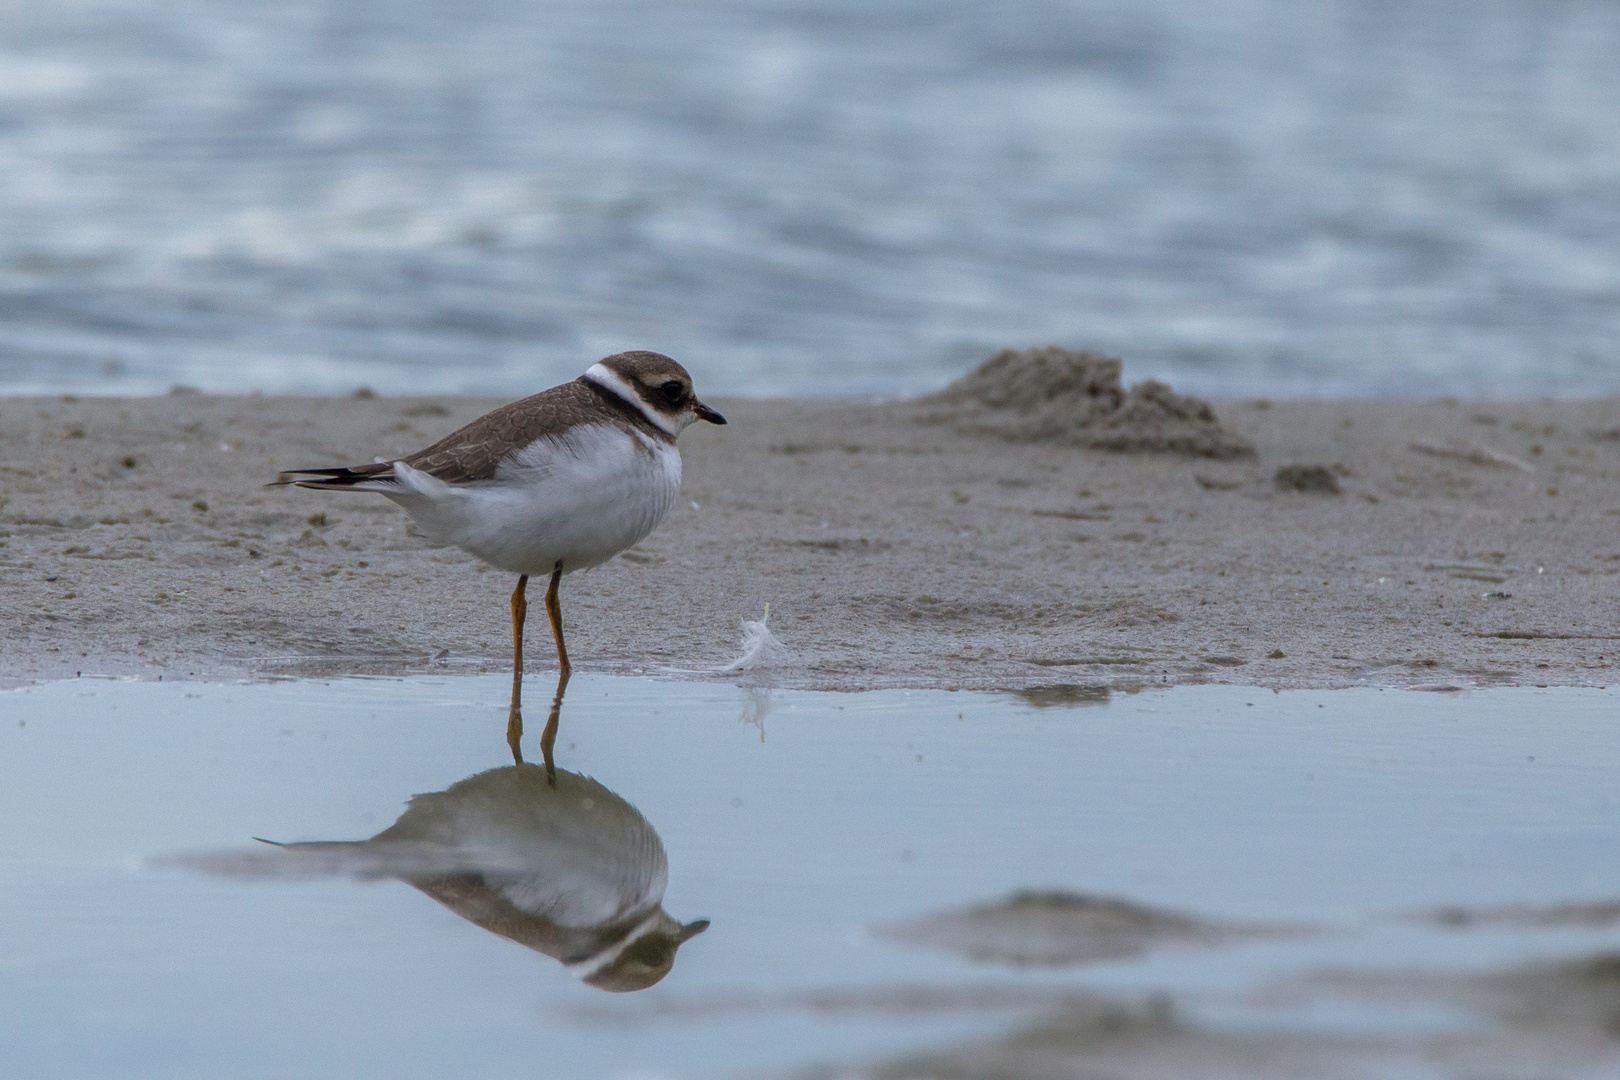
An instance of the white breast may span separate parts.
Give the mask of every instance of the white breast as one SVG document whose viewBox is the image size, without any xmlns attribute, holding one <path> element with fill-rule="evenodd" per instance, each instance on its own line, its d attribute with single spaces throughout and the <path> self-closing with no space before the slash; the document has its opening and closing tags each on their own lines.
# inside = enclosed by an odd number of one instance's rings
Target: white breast
<svg viewBox="0 0 1620 1080">
<path fill-rule="evenodd" d="M 476 873 L 520 911 L 575 929 L 603 926 L 658 908 L 667 885 L 667 857 L 655 830 L 637 810 L 592 779 L 558 770 L 553 787 L 541 770 L 532 767 L 495 770 L 459 784 L 449 792 L 419 797 L 391 833 L 421 836 L 440 847 L 467 872 Z"/>
<path fill-rule="evenodd" d="M 566 573 L 598 565 L 643 539 L 667 514 L 680 487 L 681 465 L 678 450 L 672 445 L 606 423 L 581 426 L 537 440 L 502 463 L 494 480 L 453 486 L 398 462 L 393 468 L 404 490 L 386 493 L 409 512 L 423 532 L 432 539 L 458 547 L 499 568 L 520 574 L 547 575 L 560 563 Z"/>
</svg>

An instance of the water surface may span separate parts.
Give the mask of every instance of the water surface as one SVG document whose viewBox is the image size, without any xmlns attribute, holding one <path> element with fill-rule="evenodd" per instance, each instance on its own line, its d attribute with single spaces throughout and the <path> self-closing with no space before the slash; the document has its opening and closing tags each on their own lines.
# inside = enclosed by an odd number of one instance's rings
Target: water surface
<svg viewBox="0 0 1620 1080">
<path fill-rule="evenodd" d="M 533 392 L 622 347 L 660 348 L 689 363 L 708 394 L 911 393 L 934 388 L 1001 347 L 1053 343 L 1123 354 L 1130 378 L 1154 375 L 1203 394 L 1588 395 L 1620 393 L 1620 219 L 1612 193 L 1620 165 L 1620 9 L 1608 2 L 1319 0 L 1210 5 L 1178 0 L 947 0 L 647 0 L 289 2 L 84 0 L 7 6 L 0 44 L 0 392 L 150 393 L 183 383 L 214 391 Z"/>
<path fill-rule="evenodd" d="M 648 862 L 628 855 L 622 824 L 638 814 L 668 858 L 662 906 L 677 924 L 712 923 L 681 946 L 667 975 L 640 993 L 604 994 L 546 952 L 493 931 L 406 883 L 400 861 L 266 873 L 264 838 L 281 842 L 365 840 L 390 828 L 414 795 L 473 790 L 497 820 L 514 812 L 489 794 L 488 777 L 543 776 L 533 714 L 518 767 L 507 748 L 503 678 L 379 679 L 228 685 L 65 681 L 0 696 L 0 1035 L 19 1076 L 532 1076 L 538 1064 L 573 1077 L 730 1075 L 935 1045 L 1027 1021 L 1019 993 L 1164 991 L 1213 1024 L 1255 1024 L 1249 991 L 1316 969 L 1475 971 L 1620 945 L 1612 924 L 1440 926 L 1415 916 L 1443 908 L 1602 901 L 1620 897 L 1620 744 L 1612 691 L 1495 690 L 1463 697 L 1370 689 L 1317 694 L 1203 686 L 1038 709 L 1014 694 L 777 692 L 580 675 L 569 690 L 554 753 L 564 795 L 595 792 L 592 808 L 528 810 L 556 854 L 526 879 L 546 905 Z M 1111 897 L 1225 926 L 1293 926 L 1304 932 L 1153 951 L 1082 966 L 1028 968 L 972 961 L 959 950 L 904 944 L 874 930 L 1028 889 Z M 1315 1026 L 1456 1024 L 1455 1016 L 1420 1009 L 1312 1013 Z M 1002 995 L 997 1008 L 892 1010 L 894 990 Z M 593 832 L 587 818 L 605 809 L 621 824 Z"/>
</svg>

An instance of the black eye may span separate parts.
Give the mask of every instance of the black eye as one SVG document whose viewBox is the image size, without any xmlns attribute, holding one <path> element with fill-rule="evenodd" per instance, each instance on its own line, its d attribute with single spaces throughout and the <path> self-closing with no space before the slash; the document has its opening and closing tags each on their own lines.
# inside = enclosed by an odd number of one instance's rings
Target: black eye
<svg viewBox="0 0 1620 1080">
<path fill-rule="evenodd" d="M 659 391 L 665 399 L 672 403 L 678 403 L 684 395 L 684 387 L 678 380 L 668 380 L 659 387 Z"/>
</svg>

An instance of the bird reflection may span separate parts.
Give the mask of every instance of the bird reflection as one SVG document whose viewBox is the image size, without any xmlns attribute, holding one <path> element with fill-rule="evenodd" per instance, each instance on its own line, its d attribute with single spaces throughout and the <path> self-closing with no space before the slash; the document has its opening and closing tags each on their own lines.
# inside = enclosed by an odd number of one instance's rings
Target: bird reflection
<svg viewBox="0 0 1620 1080">
<path fill-rule="evenodd" d="M 476 774 L 439 792 L 414 796 L 397 822 L 369 840 L 273 844 L 274 852 L 204 854 L 163 861 L 230 876 L 345 876 L 403 880 L 477 926 L 556 959 L 585 983 L 612 992 L 640 990 L 658 982 L 671 970 L 678 947 L 708 927 L 707 919 L 681 924 L 662 909 L 668 874 L 666 852 L 654 828 L 632 805 L 591 778 L 554 767 L 552 751 L 567 674 L 560 678 L 543 742 L 544 766 L 523 762 L 520 749 L 521 721 L 515 696 L 508 733 L 516 764 Z"/>
</svg>

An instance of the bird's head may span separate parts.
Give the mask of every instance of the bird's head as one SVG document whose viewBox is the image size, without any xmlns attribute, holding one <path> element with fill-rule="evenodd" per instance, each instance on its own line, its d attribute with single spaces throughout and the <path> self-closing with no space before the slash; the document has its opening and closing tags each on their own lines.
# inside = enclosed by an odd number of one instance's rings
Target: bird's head
<svg viewBox="0 0 1620 1080">
<path fill-rule="evenodd" d="M 647 351 L 630 351 L 609 356 L 593 365 L 582 378 L 617 396 L 636 408 L 653 424 L 673 436 L 697 420 L 723 425 L 727 422 L 723 416 L 696 398 L 690 376 L 680 364 L 664 354 Z"/>
<path fill-rule="evenodd" d="M 701 919 L 682 925 L 659 909 L 655 916 L 642 924 L 626 939 L 607 952 L 589 971 L 579 973 L 584 983 L 609 992 L 629 992 L 647 988 L 662 980 L 672 968 L 679 946 L 709 928 L 709 920 Z"/>
</svg>

